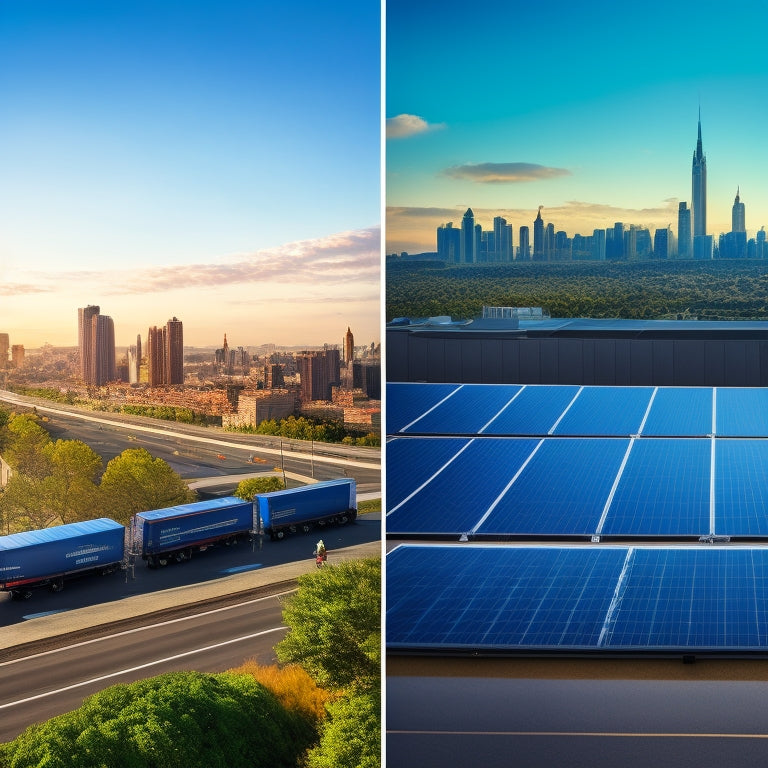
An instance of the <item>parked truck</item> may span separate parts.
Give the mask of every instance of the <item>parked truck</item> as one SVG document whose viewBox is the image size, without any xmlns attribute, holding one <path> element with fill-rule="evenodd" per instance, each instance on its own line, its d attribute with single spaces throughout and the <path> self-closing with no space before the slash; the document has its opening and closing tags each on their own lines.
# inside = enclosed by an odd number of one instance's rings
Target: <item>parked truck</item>
<svg viewBox="0 0 768 768">
<path fill-rule="evenodd" d="M 0 537 L 0 590 L 9 592 L 12 598 L 29 598 L 34 588 L 48 586 L 53 592 L 63 589 L 65 579 L 96 572 L 105 574 L 116 570 L 122 565 L 124 554 L 125 527 L 110 519 L 104 518 L 8 535 Z"/>
<path fill-rule="evenodd" d="M 202 551 L 218 543 L 233 544 L 239 537 L 252 534 L 255 530 L 254 503 L 235 497 L 224 497 L 135 514 L 131 521 L 131 552 L 147 561 L 150 567 L 164 566 L 171 560 L 181 561 L 189 559 L 195 551 Z"/>
<path fill-rule="evenodd" d="M 357 517 L 356 498 L 356 488 L 354 479 L 345 478 L 314 483 L 290 489 L 259 494 L 253 499 L 263 532 L 269 534 L 272 540 L 281 539 L 288 533 L 299 531 L 308 532 L 314 525 L 343 524 L 353 521 Z"/>
</svg>

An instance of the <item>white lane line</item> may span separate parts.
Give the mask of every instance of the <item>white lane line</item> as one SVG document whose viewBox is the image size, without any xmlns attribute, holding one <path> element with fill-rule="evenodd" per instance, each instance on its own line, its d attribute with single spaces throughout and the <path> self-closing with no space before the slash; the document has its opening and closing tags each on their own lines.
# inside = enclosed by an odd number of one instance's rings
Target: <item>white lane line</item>
<svg viewBox="0 0 768 768">
<path fill-rule="evenodd" d="M 22 699 L 4 704 L 0 704 L 0 710 L 6 709 L 93 684 L 145 669 L 154 666 L 173 661 L 211 650 L 287 629 L 281 626 L 226 641 L 161 659 L 156 660 L 140 665 L 111 673 Z"/>
<path fill-rule="evenodd" d="M 93 644 L 136 633 L 182 622 L 196 619 L 245 606 L 251 605 L 295 592 L 297 589 L 292 589 L 243 602 L 239 602 L 233 605 L 212 609 L 207 611 L 134 628 L 87 640 L 61 647 L 0 663 L 0 667 L 7 666 Z"/>
</svg>

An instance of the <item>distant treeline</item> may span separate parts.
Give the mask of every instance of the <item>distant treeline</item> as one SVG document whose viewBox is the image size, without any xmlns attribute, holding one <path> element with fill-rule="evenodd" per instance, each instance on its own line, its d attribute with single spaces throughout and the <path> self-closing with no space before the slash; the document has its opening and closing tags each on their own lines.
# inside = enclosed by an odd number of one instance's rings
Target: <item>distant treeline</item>
<svg viewBox="0 0 768 768">
<path fill-rule="evenodd" d="M 448 314 L 455 320 L 480 317 L 483 306 L 535 306 L 544 308 L 554 317 L 661 319 L 694 318 L 710 320 L 741 319 L 768 319 L 768 262 L 753 260 L 715 260 L 706 262 L 696 261 L 527 263 L 460 265 L 447 265 L 437 262 L 386 263 L 386 320 L 402 317 L 415 318 Z"/>
</svg>

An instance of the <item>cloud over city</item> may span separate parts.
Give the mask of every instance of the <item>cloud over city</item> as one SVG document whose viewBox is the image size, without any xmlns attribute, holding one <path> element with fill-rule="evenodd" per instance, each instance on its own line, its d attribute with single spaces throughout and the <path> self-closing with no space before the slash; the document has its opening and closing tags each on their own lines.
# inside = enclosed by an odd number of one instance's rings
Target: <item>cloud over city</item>
<svg viewBox="0 0 768 768">
<path fill-rule="evenodd" d="M 401 114 L 386 120 L 386 138 L 391 139 L 406 138 L 415 135 L 433 130 L 444 128 L 445 124 L 430 124 L 420 116 L 408 114 Z"/>
<path fill-rule="evenodd" d="M 444 170 L 443 174 L 454 179 L 467 180 L 479 183 L 499 184 L 504 183 L 522 183 L 573 175 L 566 169 L 543 166 L 538 164 L 518 162 L 510 163 L 469 163 L 450 167 Z"/>
</svg>

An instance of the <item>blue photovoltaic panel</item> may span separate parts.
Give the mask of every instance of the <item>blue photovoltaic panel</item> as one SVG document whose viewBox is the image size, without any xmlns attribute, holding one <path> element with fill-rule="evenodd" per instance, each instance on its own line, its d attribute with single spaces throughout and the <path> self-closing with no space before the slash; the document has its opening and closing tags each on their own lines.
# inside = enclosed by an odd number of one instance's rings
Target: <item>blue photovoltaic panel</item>
<svg viewBox="0 0 768 768">
<path fill-rule="evenodd" d="M 721 652 L 768 651 L 768 548 L 690 547 L 482 547 L 455 544 L 447 546 L 401 546 L 387 556 L 387 644 L 390 649 L 455 650 L 596 651 Z"/>
<path fill-rule="evenodd" d="M 387 434 L 395 434 L 427 411 L 460 386 L 455 384 L 387 383 L 386 387 L 387 409 L 386 407 Z"/>
<path fill-rule="evenodd" d="M 456 434 L 476 434 L 481 432 L 484 426 L 500 412 L 520 390 L 521 386 L 502 385 L 464 384 L 460 386 L 454 394 L 424 416 L 410 424 L 403 432 L 413 433 L 449 435 Z"/>
<path fill-rule="evenodd" d="M 398 505 L 388 504 L 386 528 L 389 534 L 463 534 L 475 525 L 536 446 L 537 441 L 532 439 L 497 439 L 483 438 L 472 440 L 470 444 L 452 464 L 406 501 Z M 387 457 L 387 478 L 399 469 L 392 465 Z"/>
<path fill-rule="evenodd" d="M 706 436 L 713 433 L 712 412 L 713 391 L 711 388 L 675 387 L 660 387 L 656 392 L 648 417 L 641 434 L 651 436 Z"/>
<path fill-rule="evenodd" d="M 768 550 L 752 548 L 747 549 L 695 548 L 666 549 L 649 547 L 634 550 L 620 589 L 619 608 L 613 616 L 603 644 L 605 648 L 735 649 L 768 649 L 768 618 L 767 614 Z"/>
<path fill-rule="evenodd" d="M 441 468 L 469 442 L 469 438 L 397 438 L 388 441 L 385 446 L 387 471 L 386 476 L 387 504 L 390 509 L 399 504 Z"/>
<path fill-rule="evenodd" d="M 553 434 L 562 435 L 620 436 L 637 434 L 643 419 L 653 392 L 653 387 L 585 387 L 558 425 Z"/>
<path fill-rule="evenodd" d="M 600 533 L 608 535 L 652 536 L 700 536 L 710 534 L 710 485 L 711 439 L 652 439 L 635 440 Z"/>
<path fill-rule="evenodd" d="M 768 437 L 768 389 L 760 388 L 718 388 L 716 391 L 717 435 L 721 436 Z"/>
<path fill-rule="evenodd" d="M 400 546 L 387 557 L 387 645 L 392 648 L 403 647 L 498 648 L 534 648 L 593 647 L 597 643 L 625 557 L 624 550 L 611 548 L 558 548 L 462 547 L 454 545 L 449 547 Z"/>
<path fill-rule="evenodd" d="M 564 385 L 560 386 L 527 385 L 507 408 L 484 430 L 484 434 L 529 435 L 547 435 L 579 390 L 577 386 Z"/>
<path fill-rule="evenodd" d="M 628 445 L 628 439 L 563 439 L 547 438 L 536 454 L 487 519 L 477 530 L 477 534 L 558 535 L 589 535 L 595 532 L 611 488 Z"/>
<path fill-rule="evenodd" d="M 715 533 L 734 536 L 768 536 L 768 440 L 716 440 L 715 501 L 716 507 Z"/>
</svg>

